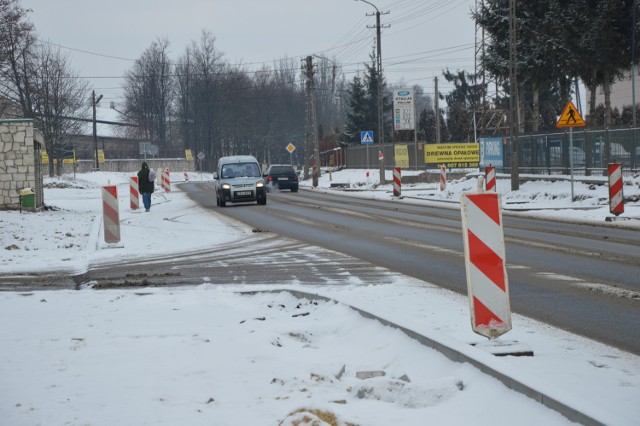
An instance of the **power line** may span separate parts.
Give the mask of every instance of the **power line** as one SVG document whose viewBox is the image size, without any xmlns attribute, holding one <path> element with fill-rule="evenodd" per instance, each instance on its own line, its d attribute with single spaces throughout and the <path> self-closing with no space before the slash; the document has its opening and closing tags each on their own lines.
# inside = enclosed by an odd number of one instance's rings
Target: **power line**
<svg viewBox="0 0 640 426">
<path fill-rule="evenodd" d="M 97 53 L 84 50 L 70 47 L 66 46 L 50 41 L 39 39 L 39 42 L 59 47 L 69 50 L 83 53 L 95 56 L 103 57 L 112 59 L 116 59 L 126 61 L 133 62 L 137 61 L 134 59 L 126 58 L 115 56 Z"/>
</svg>

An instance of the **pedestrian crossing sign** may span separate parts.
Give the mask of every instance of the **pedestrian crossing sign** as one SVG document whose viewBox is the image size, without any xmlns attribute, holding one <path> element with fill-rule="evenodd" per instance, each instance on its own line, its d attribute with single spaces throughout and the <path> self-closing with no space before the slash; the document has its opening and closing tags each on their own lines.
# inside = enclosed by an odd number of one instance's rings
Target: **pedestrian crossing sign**
<svg viewBox="0 0 640 426">
<path fill-rule="evenodd" d="M 373 136 L 373 131 L 361 131 L 361 144 L 373 144 L 374 141 Z"/>
<path fill-rule="evenodd" d="M 587 125 L 576 108 L 572 101 L 569 101 L 563 111 L 557 122 L 556 126 L 557 128 L 574 127 L 583 127 Z"/>
</svg>

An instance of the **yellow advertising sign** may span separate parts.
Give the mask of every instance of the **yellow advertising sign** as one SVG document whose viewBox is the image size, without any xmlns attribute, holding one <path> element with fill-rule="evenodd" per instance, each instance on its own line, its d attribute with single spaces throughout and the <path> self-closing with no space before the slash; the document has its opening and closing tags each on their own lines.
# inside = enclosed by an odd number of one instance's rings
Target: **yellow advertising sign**
<svg viewBox="0 0 640 426">
<path fill-rule="evenodd" d="M 478 143 L 454 143 L 450 144 L 424 144 L 424 154 L 425 162 L 429 168 L 437 168 L 442 165 L 446 165 L 448 169 L 459 168 L 478 168 L 480 159 L 480 147 Z"/>
<path fill-rule="evenodd" d="M 557 128 L 576 127 L 583 127 L 587 125 L 584 120 L 579 113 L 572 101 L 569 101 L 565 107 L 560 117 L 557 122 L 556 126 Z"/>
<path fill-rule="evenodd" d="M 185 157 L 187 161 L 193 161 L 193 158 L 192 153 L 190 149 L 186 149 L 185 152 Z"/>
<path fill-rule="evenodd" d="M 63 160 L 63 164 L 75 164 L 76 162 L 75 150 L 74 152 L 73 150 L 73 156 L 70 158 L 64 158 Z"/>
<path fill-rule="evenodd" d="M 394 154 L 396 167 L 403 168 L 409 168 L 409 162 L 408 145 L 394 145 Z"/>
</svg>

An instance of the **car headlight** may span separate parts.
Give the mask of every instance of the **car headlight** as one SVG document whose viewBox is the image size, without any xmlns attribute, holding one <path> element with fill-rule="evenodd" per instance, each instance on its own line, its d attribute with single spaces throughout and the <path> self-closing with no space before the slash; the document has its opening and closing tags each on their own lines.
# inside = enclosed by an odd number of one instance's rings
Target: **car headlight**
<svg viewBox="0 0 640 426">
<path fill-rule="evenodd" d="M 222 186 L 222 188 L 226 190 L 230 189 L 230 184 L 226 183 L 225 182 Z"/>
<path fill-rule="evenodd" d="M 264 182 L 257 182 L 256 185 L 257 188 L 261 188 L 264 187 Z"/>
</svg>

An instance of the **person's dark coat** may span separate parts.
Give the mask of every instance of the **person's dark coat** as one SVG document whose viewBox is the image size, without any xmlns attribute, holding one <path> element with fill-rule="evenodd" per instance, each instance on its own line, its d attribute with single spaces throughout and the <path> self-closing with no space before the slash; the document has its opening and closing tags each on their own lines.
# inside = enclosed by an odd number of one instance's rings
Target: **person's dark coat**
<svg viewBox="0 0 640 426">
<path fill-rule="evenodd" d="M 150 170 L 146 162 L 143 162 L 141 170 L 137 173 L 138 179 L 138 185 L 140 194 L 145 192 L 152 193 L 154 192 L 154 182 L 149 181 L 149 174 Z"/>
</svg>

